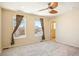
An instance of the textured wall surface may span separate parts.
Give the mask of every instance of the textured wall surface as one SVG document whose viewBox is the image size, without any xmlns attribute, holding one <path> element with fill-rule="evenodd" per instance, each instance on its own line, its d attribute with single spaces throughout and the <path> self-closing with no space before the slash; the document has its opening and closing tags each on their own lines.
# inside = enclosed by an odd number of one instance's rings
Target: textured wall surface
<svg viewBox="0 0 79 59">
<path fill-rule="evenodd" d="M 1 52 L 1 7 L 0 9 L 0 54 Z"/>
</svg>

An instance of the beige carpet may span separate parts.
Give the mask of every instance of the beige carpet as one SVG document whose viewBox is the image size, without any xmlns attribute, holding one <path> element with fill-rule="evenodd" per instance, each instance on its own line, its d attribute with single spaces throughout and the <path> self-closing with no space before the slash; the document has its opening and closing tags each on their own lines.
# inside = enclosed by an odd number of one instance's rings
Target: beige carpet
<svg viewBox="0 0 79 59">
<path fill-rule="evenodd" d="M 66 56 L 75 55 L 79 55 L 79 49 L 77 48 L 76 48 L 69 46 L 58 43 L 55 43 L 51 41 L 44 41 L 46 42 L 35 43 L 37 44 L 28 45 L 17 47 L 12 48 L 4 50 L 2 54 L 0 55 L 5 56 Z"/>
</svg>

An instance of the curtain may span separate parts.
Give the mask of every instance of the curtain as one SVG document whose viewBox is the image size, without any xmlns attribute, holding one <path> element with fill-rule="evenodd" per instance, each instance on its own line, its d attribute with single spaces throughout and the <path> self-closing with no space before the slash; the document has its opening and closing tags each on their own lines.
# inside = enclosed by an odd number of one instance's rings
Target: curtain
<svg viewBox="0 0 79 59">
<path fill-rule="evenodd" d="M 42 40 L 45 40 L 45 36 L 44 29 L 44 22 L 43 18 L 40 18 L 42 29 L 43 35 L 42 36 Z"/>
<path fill-rule="evenodd" d="M 21 23 L 21 22 L 23 19 L 23 15 L 16 15 L 16 25 L 12 33 L 11 41 L 11 45 L 14 45 L 15 43 L 14 39 L 14 35 L 18 28 Z"/>
</svg>

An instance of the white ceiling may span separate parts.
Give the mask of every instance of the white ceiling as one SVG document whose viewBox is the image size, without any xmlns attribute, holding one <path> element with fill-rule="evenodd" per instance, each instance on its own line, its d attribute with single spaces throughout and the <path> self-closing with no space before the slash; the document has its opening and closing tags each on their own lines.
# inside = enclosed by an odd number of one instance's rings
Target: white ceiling
<svg viewBox="0 0 79 59">
<path fill-rule="evenodd" d="M 50 2 L 0 2 L 0 7 L 12 10 L 18 11 L 22 11 L 28 13 L 39 15 L 44 16 L 54 16 L 59 15 L 70 10 L 74 9 L 75 8 L 79 8 L 78 5 L 79 7 L 79 3 L 77 2 L 59 2 L 59 6 L 55 9 L 59 12 L 56 14 L 51 14 L 50 15 L 49 10 L 47 10 L 39 12 L 38 10 L 48 7 L 48 3 Z"/>
</svg>

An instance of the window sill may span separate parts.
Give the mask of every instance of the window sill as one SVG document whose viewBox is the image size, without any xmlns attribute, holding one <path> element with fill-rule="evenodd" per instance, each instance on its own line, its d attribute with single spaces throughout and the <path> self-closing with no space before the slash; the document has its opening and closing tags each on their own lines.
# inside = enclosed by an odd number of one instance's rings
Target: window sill
<svg viewBox="0 0 79 59">
<path fill-rule="evenodd" d="M 26 38 L 26 35 L 23 35 L 19 37 L 14 37 L 14 39 L 19 39 Z"/>
</svg>

